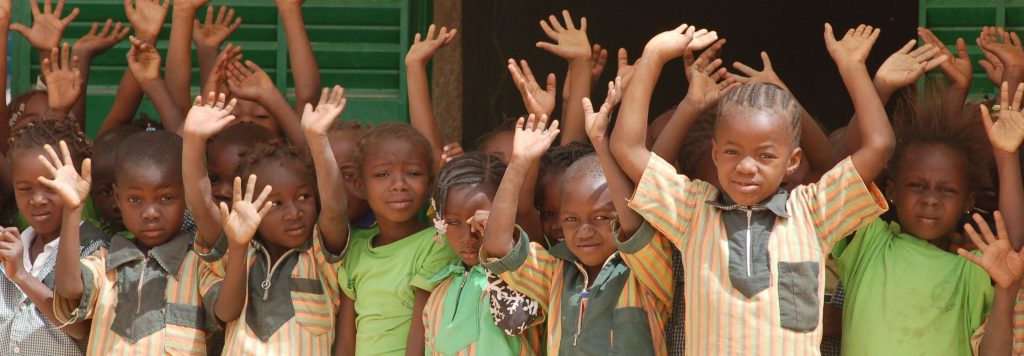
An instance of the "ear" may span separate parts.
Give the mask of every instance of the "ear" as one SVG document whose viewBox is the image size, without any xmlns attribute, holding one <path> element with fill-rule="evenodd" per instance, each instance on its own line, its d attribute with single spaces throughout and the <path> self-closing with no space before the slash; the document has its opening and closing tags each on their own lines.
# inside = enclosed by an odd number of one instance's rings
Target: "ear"
<svg viewBox="0 0 1024 356">
<path fill-rule="evenodd" d="M 968 194 L 967 195 L 964 200 L 964 209 L 965 211 L 973 209 L 975 206 L 976 201 L 976 197 L 977 191 L 973 191 Z"/>
<path fill-rule="evenodd" d="M 712 146 L 710 151 L 711 157 L 712 160 L 716 168 L 717 166 L 718 168 L 717 157 L 717 153 L 718 151 L 717 144 L 713 138 L 712 141 Z"/>
<path fill-rule="evenodd" d="M 355 188 L 356 186 L 355 192 L 354 192 L 357 197 L 363 200 L 368 200 L 367 195 L 365 189 L 365 184 L 362 178 L 356 178 L 355 181 Z"/>
<path fill-rule="evenodd" d="M 113 183 L 112 185 L 112 189 L 114 196 L 115 200 L 115 204 L 117 204 L 119 209 L 122 208 L 119 206 L 120 202 L 120 195 L 117 183 Z"/>
<path fill-rule="evenodd" d="M 797 146 L 792 152 L 789 158 L 786 171 L 787 175 L 791 175 L 800 167 L 802 159 L 802 149 Z"/>
<path fill-rule="evenodd" d="M 885 197 L 889 199 L 894 199 L 896 194 L 896 186 L 895 182 L 891 179 L 887 179 Z"/>
</svg>

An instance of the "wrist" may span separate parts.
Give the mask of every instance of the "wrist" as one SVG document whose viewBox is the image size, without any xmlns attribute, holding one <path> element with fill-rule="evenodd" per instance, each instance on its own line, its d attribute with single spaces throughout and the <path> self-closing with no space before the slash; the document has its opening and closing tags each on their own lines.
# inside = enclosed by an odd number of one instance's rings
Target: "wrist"
<svg viewBox="0 0 1024 356">
<path fill-rule="evenodd" d="M 249 243 L 248 241 L 240 242 L 242 241 L 235 241 L 238 239 L 229 238 L 228 245 L 228 254 L 238 254 L 243 257 L 247 252 L 248 247 Z"/>
<path fill-rule="evenodd" d="M 1019 162 L 1019 150 L 1012 152 L 1008 152 L 997 148 L 993 148 L 993 157 L 997 164 L 1004 162 L 1013 162 L 1011 163 Z"/>
<path fill-rule="evenodd" d="M 187 20 L 191 23 L 194 18 L 202 5 L 197 6 L 192 4 L 187 5 L 183 4 L 179 5 L 179 2 L 174 2 L 172 8 L 172 21 L 183 21 Z M 193 27 L 189 26 L 189 30 Z"/>
<path fill-rule="evenodd" d="M 534 158 L 524 157 L 513 154 L 510 159 L 508 165 L 508 169 L 517 169 L 521 170 L 525 174 L 540 158 Z"/>
<path fill-rule="evenodd" d="M 858 70 L 862 70 L 867 71 L 866 64 L 862 61 L 842 59 L 839 59 L 834 61 L 841 72 L 845 70 L 848 71 Z"/>
<path fill-rule="evenodd" d="M 20 286 L 22 284 L 30 278 L 32 278 L 30 274 L 25 270 L 20 261 L 16 261 L 17 266 L 13 274 L 8 276 L 11 280 L 11 281 Z"/>
<path fill-rule="evenodd" d="M 895 90 L 891 85 L 881 80 L 876 76 L 873 80 L 873 84 L 876 91 L 879 96 L 883 101 L 887 101 Z"/>
<path fill-rule="evenodd" d="M 426 64 L 429 60 L 429 56 L 428 58 L 406 58 L 405 63 L 408 71 L 417 70 L 425 70 Z"/>
</svg>

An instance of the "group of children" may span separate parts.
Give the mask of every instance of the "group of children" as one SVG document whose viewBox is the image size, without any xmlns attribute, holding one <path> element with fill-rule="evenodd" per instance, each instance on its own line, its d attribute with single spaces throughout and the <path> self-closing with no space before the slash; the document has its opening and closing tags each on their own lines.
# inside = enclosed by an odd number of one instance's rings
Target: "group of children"
<svg viewBox="0 0 1024 356">
<path fill-rule="evenodd" d="M 0 128 L 0 354 L 507 355 L 680 354 L 1024 355 L 1024 251 L 1024 199 L 1020 147 L 1024 137 L 1024 50 L 1016 33 L 986 27 L 977 39 L 989 79 L 1001 90 L 994 103 L 966 104 L 972 65 L 962 38 L 953 53 L 928 29 L 889 57 L 872 77 L 864 63 L 880 31 L 864 24 L 837 37 L 825 23 L 824 41 L 856 110 L 848 126 L 827 136 L 772 69 L 767 53 L 761 71 L 736 61 L 734 74 L 723 66 L 719 33 L 686 25 L 655 35 L 632 65 L 620 48 L 616 74 L 601 105 L 588 99 L 605 67 L 608 52 L 587 39 L 587 21 L 564 11 L 539 23 L 550 40 L 536 45 L 567 61 L 560 114 L 556 115 L 556 76 L 540 85 L 526 61 L 508 60 L 509 71 L 523 98 L 526 114 L 477 139 L 474 152 L 444 142 L 431 108 L 427 63 L 457 35 L 454 29 L 431 27 L 415 40 L 405 59 L 411 124 L 362 125 L 337 120 L 348 101 L 341 86 L 323 88 L 301 13 L 302 0 L 277 0 L 295 85 L 292 105 L 257 64 L 242 59 L 242 48 L 224 42 L 242 22 L 230 8 L 208 6 L 205 22 L 196 17 L 209 0 L 139 0 L 124 3 L 131 28 L 109 20 L 70 46 L 59 42 L 78 10 L 64 14 L 64 1 L 31 2 L 33 26 L 10 24 L 11 0 L 0 0 L 0 53 L 7 53 L 8 27 L 22 34 L 40 53 L 43 85 L 0 106 L 9 123 Z M 127 70 L 95 142 L 82 133 L 86 84 L 91 60 L 132 33 Z M 683 57 L 690 87 L 678 105 L 649 123 L 648 105 L 664 64 Z M 904 89 L 937 67 L 948 82 L 920 94 Z M 156 106 L 160 122 L 133 118 L 143 94 Z M 155 48 L 167 12 L 174 13 L 165 58 Z M 201 96 L 190 94 L 193 41 L 201 74 Z M 895 96 L 898 108 L 887 113 L 886 102 Z M 841 334 L 841 347 L 828 343 Z"/>
</svg>

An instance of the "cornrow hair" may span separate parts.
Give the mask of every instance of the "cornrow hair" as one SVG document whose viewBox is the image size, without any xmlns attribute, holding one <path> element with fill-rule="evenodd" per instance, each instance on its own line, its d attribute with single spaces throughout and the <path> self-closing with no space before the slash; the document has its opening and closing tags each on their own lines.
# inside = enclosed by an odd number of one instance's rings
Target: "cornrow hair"
<svg viewBox="0 0 1024 356">
<path fill-rule="evenodd" d="M 698 119 L 688 131 L 681 146 L 677 158 L 680 170 L 685 174 L 693 178 L 697 172 L 700 162 L 706 159 L 711 159 L 712 140 L 714 136 L 715 116 L 703 114 Z"/>
<path fill-rule="evenodd" d="M 966 159 L 966 172 L 969 188 L 973 191 L 978 191 L 992 182 L 992 148 L 982 122 L 980 111 L 976 105 L 961 113 L 948 113 L 941 109 L 941 93 L 933 89 L 927 89 L 918 101 L 916 92 L 906 90 L 898 96 L 898 100 L 892 114 L 894 131 L 896 138 L 896 147 L 886 169 L 887 177 L 894 179 L 908 147 L 919 144 L 932 144 L 943 145 L 963 154 Z"/>
<path fill-rule="evenodd" d="M 570 143 L 549 148 L 542 157 L 540 163 L 540 169 L 538 177 L 543 177 L 549 174 L 563 171 L 569 167 L 575 162 L 581 158 L 589 155 L 595 153 L 595 149 L 591 144 L 574 141 Z"/>
<path fill-rule="evenodd" d="M 715 121 L 716 127 L 719 120 L 731 110 L 741 109 L 761 111 L 775 111 L 783 115 L 783 117 L 789 120 L 789 128 L 793 135 L 793 146 L 799 146 L 801 128 L 801 107 L 791 93 L 772 83 L 756 83 L 754 84 L 746 84 L 732 90 L 719 103 L 719 113 Z"/>
<path fill-rule="evenodd" d="M 254 173 L 261 165 L 273 162 L 293 162 L 301 165 L 315 188 L 316 179 L 315 170 L 311 159 L 306 150 L 300 150 L 280 139 L 273 139 L 265 143 L 259 143 L 241 158 L 235 172 L 235 176 L 242 177 L 244 181 L 249 175 Z"/>
<path fill-rule="evenodd" d="M 9 127 L 13 128 L 19 119 L 23 109 L 30 99 L 36 95 L 42 94 L 43 95 L 47 95 L 46 90 L 33 89 L 22 93 L 12 98 L 9 106 L 9 114 L 7 123 Z"/>
<path fill-rule="evenodd" d="M 481 152 L 470 152 L 457 157 L 446 163 L 439 173 L 433 198 L 437 215 L 442 215 L 446 208 L 448 192 L 453 188 L 458 187 L 484 186 L 490 188 L 492 196 L 496 190 L 505 172 L 507 166 L 499 157 Z"/>
<path fill-rule="evenodd" d="M 9 159 L 34 150 L 41 149 L 48 144 L 59 152 L 59 141 L 65 141 L 76 167 L 80 167 L 83 160 L 91 156 L 92 152 L 92 141 L 83 133 L 75 122 L 68 117 L 56 118 L 36 120 L 13 133 L 10 139 L 10 145 L 8 153 Z"/>
<path fill-rule="evenodd" d="M 410 125 L 404 124 L 389 123 L 373 127 L 367 130 L 360 136 L 358 141 L 355 160 L 359 170 L 361 171 L 369 149 L 375 144 L 394 140 L 405 140 L 418 148 L 417 151 L 422 152 L 427 163 L 428 171 L 428 177 L 434 177 L 435 169 L 435 159 L 433 159 L 432 147 L 424 136 Z"/>
</svg>

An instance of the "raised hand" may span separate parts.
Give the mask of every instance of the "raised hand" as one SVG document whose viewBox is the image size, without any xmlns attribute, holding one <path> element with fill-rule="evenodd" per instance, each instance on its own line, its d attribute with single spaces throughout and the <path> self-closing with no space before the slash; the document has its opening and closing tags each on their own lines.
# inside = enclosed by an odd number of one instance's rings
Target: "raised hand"
<svg viewBox="0 0 1024 356">
<path fill-rule="evenodd" d="M 559 133 L 558 127 L 559 123 L 558 120 L 554 120 L 549 127 L 547 124 L 548 118 L 546 115 L 538 116 L 532 114 L 527 118 L 520 117 L 517 122 L 513 141 L 512 160 L 517 159 L 528 162 L 534 162 L 538 160 L 551 145 Z"/>
<path fill-rule="evenodd" d="M 994 236 L 987 223 L 979 214 L 974 214 L 973 218 L 981 231 L 981 235 L 969 224 L 964 225 L 965 230 L 972 241 L 983 254 L 979 257 L 961 248 L 956 252 L 960 255 L 986 270 L 992 279 L 999 287 L 1006 288 L 1010 287 L 1019 281 L 1024 273 L 1024 255 L 1019 251 L 1015 251 L 1009 241 L 1007 231 L 1001 213 L 997 211 L 994 213 L 997 232 Z"/>
<path fill-rule="evenodd" d="M 271 90 L 277 90 L 269 75 L 253 62 L 247 60 L 244 65 L 239 61 L 232 62 L 227 65 L 228 86 L 232 94 L 244 100 L 259 101 L 260 98 Z"/>
<path fill-rule="evenodd" d="M 988 63 L 980 63 L 990 75 L 990 79 L 1002 81 L 1001 77 L 1004 70 L 1008 68 L 1020 68 L 1024 67 L 1024 54 L 1019 37 L 1013 32 L 1007 32 L 1001 28 L 991 27 L 984 27 L 981 35 L 976 41 L 983 53 Z M 999 74 L 999 78 L 993 78 L 992 74 Z M 998 62 L 998 71 L 997 66 L 994 62 Z"/>
<path fill-rule="evenodd" d="M 209 138 L 216 134 L 228 126 L 237 118 L 231 114 L 237 102 L 236 98 L 226 102 L 226 97 L 224 93 L 218 94 L 210 91 L 205 100 L 200 96 L 196 97 L 192 107 L 188 113 L 184 124 L 183 131 L 183 135 L 193 135 L 204 140 Z"/>
<path fill-rule="evenodd" d="M 344 88 L 336 84 L 332 89 L 327 88 L 323 88 L 320 100 L 315 109 L 311 103 L 306 104 L 301 120 L 301 126 L 307 135 L 326 136 L 331 126 L 344 110 L 347 100 L 344 95 Z"/>
<path fill-rule="evenodd" d="M 592 47 L 591 64 L 591 81 L 592 85 L 596 83 L 602 75 L 607 63 L 607 58 L 608 52 L 599 44 L 595 43 Z M 568 90 L 566 90 L 564 96 L 567 96 Z"/>
<path fill-rule="evenodd" d="M 1019 84 L 1010 103 L 1008 83 L 1003 81 L 1000 92 L 1000 107 L 998 121 L 993 121 L 988 108 L 984 104 L 980 105 L 984 125 L 990 141 L 994 148 L 1005 153 L 1016 155 L 1021 144 L 1024 139 L 1024 114 L 1022 114 L 1022 97 L 1024 97 L 1024 83 Z"/>
<path fill-rule="evenodd" d="M 483 235 L 488 219 L 489 219 L 490 211 L 486 210 L 477 210 L 472 217 L 468 218 L 466 222 L 470 229 L 470 231 L 479 234 Z"/>
<path fill-rule="evenodd" d="M 948 59 L 940 63 L 939 68 L 947 79 L 951 87 L 966 89 L 970 87 L 973 71 L 967 48 L 963 38 L 958 38 L 956 44 L 957 54 L 954 56 L 944 44 L 934 34 L 931 30 L 923 28 L 918 28 L 918 34 L 925 43 L 940 49 L 940 54 L 945 55 Z"/>
<path fill-rule="evenodd" d="M 248 177 L 244 194 L 241 189 L 241 177 L 235 177 L 233 185 L 232 203 L 230 210 L 226 202 L 221 202 L 219 206 L 221 217 L 224 222 L 224 232 L 230 244 L 237 246 L 247 246 L 252 239 L 262 220 L 271 208 L 271 203 L 265 201 L 272 190 L 271 186 L 265 186 L 259 196 L 254 199 L 255 188 L 257 177 L 253 174 Z"/>
<path fill-rule="evenodd" d="M 153 45 L 133 36 L 130 39 L 132 45 L 127 55 L 127 62 L 129 69 L 138 82 L 142 83 L 159 79 L 160 77 L 161 58 L 159 53 Z"/>
<path fill-rule="evenodd" d="M 716 31 L 708 31 L 704 29 L 697 30 L 695 27 L 683 24 L 672 30 L 663 32 L 652 38 L 645 46 L 643 57 L 648 57 L 656 59 L 662 62 L 667 62 L 668 60 L 682 56 L 686 50 L 700 50 L 712 44 L 718 37 Z"/>
<path fill-rule="evenodd" d="M 723 38 L 717 40 L 698 57 L 705 57 L 710 58 L 705 62 L 710 62 L 720 57 L 721 49 L 727 41 Z M 695 63 L 697 58 L 694 57 L 695 50 L 688 49 L 684 51 L 683 57 L 684 61 L 684 72 L 688 81 L 691 80 L 691 74 L 689 68 Z"/>
<path fill-rule="evenodd" d="M 32 27 L 29 28 L 19 23 L 10 24 L 10 29 L 19 33 L 25 37 L 33 47 L 40 51 L 44 51 L 58 46 L 65 29 L 79 14 L 79 10 L 76 6 L 66 17 L 60 18 L 64 8 L 64 0 L 58 0 L 55 6 L 51 6 L 51 0 L 45 0 L 43 8 L 41 11 L 36 0 L 29 0 L 32 16 Z"/>
<path fill-rule="evenodd" d="M 875 82 L 892 89 L 903 88 L 913 83 L 926 72 L 947 62 L 948 58 L 945 54 L 941 54 L 941 50 L 945 46 L 937 47 L 931 44 L 926 44 L 915 49 L 916 40 L 910 40 L 899 50 L 888 57 L 879 68 L 875 76 Z"/>
<path fill-rule="evenodd" d="M 824 37 L 827 49 L 834 61 L 838 64 L 854 63 L 863 65 L 874 43 L 879 36 L 880 30 L 871 26 L 859 25 L 857 28 L 848 30 L 841 40 L 837 41 L 830 24 L 826 23 L 825 26 Z"/>
<path fill-rule="evenodd" d="M 204 22 L 200 23 L 198 19 L 194 20 L 192 37 L 197 47 L 217 48 L 239 27 L 242 22 L 242 16 L 235 17 L 235 10 L 225 6 L 221 6 L 215 17 L 214 10 L 215 6 L 210 5 L 207 9 L 206 17 Z"/>
<path fill-rule="evenodd" d="M 13 281 L 18 281 L 29 275 L 24 265 L 23 260 L 24 247 L 19 230 L 14 227 L 0 229 L 0 261 L 2 261 L 5 274 L 7 278 Z"/>
<path fill-rule="evenodd" d="M 50 189 L 58 193 L 62 200 L 66 210 L 73 210 L 82 206 L 89 194 L 91 182 L 91 160 L 87 158 L 82 162 L 82 172 L 80 176 L 75 168 L 66 142 L 62 140 L 59 145 L 61 150 L 61 156 L 48 144 L 44 146 L 47 156 L 41 155 L 37 157 L 53 178 L 48 178 L 44 176 L 36 177 L 39 182 Z"/>
<path fill-rule="evenodd" d="M 621 78 L 623 91 L 628 87 L 628 83 L 632 77 L 633 71 L 633 65 L 629 63 L 628 52 L 623 48 L 619 48 L 617 55 L 617 67 L 616 76 Z"/>
<path fill-rule="evenodd" d="M 207 92 L 211 91 L 223 93 L 229 92 L 227 81 L 227 67 L 229 63 L 240 62 L 242 59 L 241 52 L 242 48 L 229 43 L 220 53 L 216 58 L 214 65 L 208 74 L 202 87 L 203 91 Z"/>
<path fill-rule="evenodd" d="M 541 20 L 540 25 L 542 29 L 549 38 L 557 43 L 537 42 L 536 46 L 566 60 L 590 58 L 592 54 L 591 46 L 586 34 L 587 22 L 585 17 L 580 19 L 580 25 L 577 29 L 568 10 L 563 10 L 562 15 L 565 22 L 564 27 L 554 15 L 550 15 L 548 20 Z"/>
<path fill-rule="evenodd" d="M 135 36 L 151 44 L 155 45 L 156 41 L 163 26 L 171 0 L 125 0 L 124 5 L 126 14 L 131 24 L 135 31 Z"/>
<path fill-rule="evenodd" d="M 611 111 L 619 104 L 621 97 L 621 78 L 617 77 L 614 81 L 609 82 L 608 87 L 608 91 L 605 102 L 600 106 L 599 111 L 595 112 L 593 104 L 589 98 L 583 98 L 583 107 L 585 115 L 585 123 L 588 136 L 591 142 L 595 145 L 606 143 L 607 139 L 607 129 L 610 119 Z"/>
<path fill-rule="evenodd" d="M 546 85 L 543 90 L 536 80 L 528 64 L 525 60 L 521 60 L 519 65 L 516 64 L 515 60 L 510 58 L 507 66 L 513 78 L 514 83 L 521 94 L 523 101 L 528 113 L 536 115 L 549 115 L 553 112 L 555 105 L 556 79 L 554 74 L 550 73 L 547 77 Z"/>
<path fill-rule="evenodd" d="M 415 35 L 413 44 L 410 48 L 405 58 L 406 65 L 425 65 L 435 54 L 439 49 L 449 44 L 454 38 L 457 33 L 457 29 L 450 30 L 446 27 L 442 27 L 435 35 L 436 26 L 432 23 L 428 29 L 426 36 L 421 38 L 419 32 Z"/>
<path fill-rule="evenodd" d="M 761 55 L 763 65 L 763 69 L 758 71 L 738 61 L 733 63 L 733 67 L 744 75 L 734 75 L 730 76 L 740 83 L 744 84 L 769 83 L 776 85 L 789 91 L 789 89 L 774 71 L 769 57 L 767 53 L 762 50 Z"/>
<path fill-rule="evenodd" d="M 456 142 L 448 144 L 443 147 L 443 152 L 440 159 L 440 167 L 442 167 L 448 162 L 455 158 L 460 156 L 464 154 L 464 150 L 460 144 Z"/>
<path fill-rule="evenodd" d="M 105 52 L 125 38 L 129 32 L 131 28 L 122 26 L 122 22 L 118 22 L 114 23 L 112 19 L 107 19 L 101 30 L 98 22 L 93 22 L 91 29 L 88 33 L 75 42 L 73 49 L 74 53 L 81 58 L 93 58 Z"/>
<path fill-rule="evenodd" d="M 717 105 L 720 100 L 730 91 L 742 84 L 733 76 L 729 76 L 725 68 L 720 68 L 723 62 L 721 59 L 715 59 L 709 62 L 710 57 L 701 55 L 688 70 L 690 74 L 690 82 L 684 102 L 689 103 L 696 111 L 704 112 Z M 765 70 L 773 77 L 775 72 L 771 72 L 770 62 L 765 61 Z M 768 58 L 765 53 L 763 58 Z"/>
<path fill-rule="evenodd" d="M 47 84 L 48 103 L 51 110 L 64 114 L 68 114 L 81 95 L 83 90 L 79 65 L 79 57 L 71 55 L 70 45 L 65 42 L 59 50 L 56 46 L 50 50 L 50 58 L 44 58 L 41 65 L 42 75 Z"/>
</svg>

